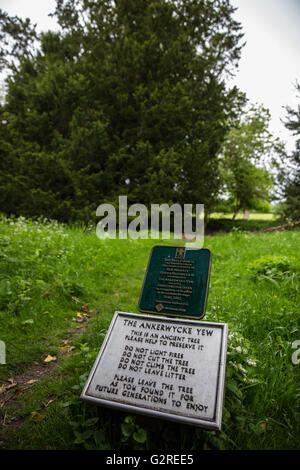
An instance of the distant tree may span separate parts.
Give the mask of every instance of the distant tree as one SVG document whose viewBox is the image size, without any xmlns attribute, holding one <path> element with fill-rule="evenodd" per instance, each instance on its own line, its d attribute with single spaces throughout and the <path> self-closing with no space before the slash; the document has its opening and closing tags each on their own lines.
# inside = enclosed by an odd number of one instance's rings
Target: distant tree
<svg viewBox="0 0 300 470">
<path fill-rule="evenodd" d="M 281 148 L 281 144 L 278 139 L 274 139 L 268 129 L 270 119 L 270 115 L 269 111 L 261 106 L 252 106 L 235 125 L 229 130 L 224 143 L 220 160 L 220 164 L 222 171 L 224 187 L 223 190 L 227 198 L 228 207 L 233 211 L 233 219 L 240 210 L 251 209 L 259 210 L 263 205 L 269 201 L 272 195 L 273 181 L 273 177 L 270 170 L 275 155 Z"/>
<path fill-rule="evenodd" d="M 283 199 L 284 197 L 283 213 L 284 217 L 293 221 L 300 221 L 300 105 L 299 103 L 296 110 L 288 106 L 286 107 L 287 115 L 285 123 L 286 128 L 292 131 L 293 135 L 297 137 L 294 151 L 285 159 L 280 175 L 280 181 L 283 186 Z M 300 85 L 298 81 L 295 86 L 296 92 L 300 93 Z"/>
</svg>

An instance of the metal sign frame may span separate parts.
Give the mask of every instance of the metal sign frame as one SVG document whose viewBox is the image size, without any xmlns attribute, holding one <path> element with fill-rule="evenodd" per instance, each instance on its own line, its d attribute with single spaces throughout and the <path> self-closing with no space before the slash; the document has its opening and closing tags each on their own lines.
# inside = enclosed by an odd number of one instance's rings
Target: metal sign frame
<svg viewBox="0 0 300 470">
<path fill-rule="evenodd" d="M 126 412 L 142 414 L 158 418 L 201 427 L 211 430 L 221 430 L 223 402 L 224 396 L 225 377 L 228 330 L 228 325 L 223 323 L 205 322 L 199 322 L 194 320 L 170 319 L 163 317 L 145 315 L 116 311 L 99 352 L 80 397 L 82 400 L 103 406 L 119 409 Z M 110 347 L 110 342 L 117 338 L 118 343 L 120 334 L 115 328 L 118 322 L 121 318 L 126 318 L 130 320 L 143 320 L 148 322 L 163 323 L 169 324 L 172 323 L 176 325 L 216 328 L 221 328 L 221 337 L 219 354 L 218 359 L 218 372 L 216 384 L 216 389 L 211 391 L 215 393 L 215 406 L 213 419 L 196 418 L 168 410 L 164 411 L 163 409 L 157 410 L 137 404 L 130 404 L 122 402 L 121 398 L 115 399 L 99 398 L 88 393 L 89 388 L 94 376 L 98 370 L 101 370 L 104 352 L 107 353 Z"/>
</svg>

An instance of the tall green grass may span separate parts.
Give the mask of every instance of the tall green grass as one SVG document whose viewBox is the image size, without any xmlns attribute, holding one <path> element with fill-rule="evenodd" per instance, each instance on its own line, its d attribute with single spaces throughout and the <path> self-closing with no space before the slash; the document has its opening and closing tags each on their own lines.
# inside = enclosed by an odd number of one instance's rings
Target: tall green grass
<svg viewBox="0 0 300 470">
<path fill-rule="evenodd" d="M 55 378 L 46 378 L 16 399 L 15 404 L 7 410 L 0 409 L 7 423 L 22 419 L 21 428 L 2 427 L 0 438 L 6 437 L 6 448 L 37 449 L 167 449 L 297 449 L 299 445 L 299 409 L 300 365 L 292 364 L 293 342 L 300 339 L 299 305 L 300 295 L 300 278 L 299 230 L 256 235 L 238 230 L 225 235 L 206 236 L 204 245 L 213 252 L 212 269 L 206 316 L 203 320 L 227 322 L 230 330 L 227 360 L 227 373 L 222 432 L 218 433 L 139 416 L 133 416 L 80 402 L 79 395 L 104 337 L 115 310 L 137 312 L 137 304 L 150 251 L 153 245 L 172 242 L 149 240 L 98 240 L 94 229 L 64 226 L 50 221 L 29 221 L 22 218 L 14 220 L 3 218 L 0 225 L 0 340 L 5 341 L 7 349 L 7 365 L 0 365 L 0 381 L 25 371 L 35 361 L 42 362 L 47 354 L 56 354 L 63 338 L 77 330 L 76 314 L 84 304 L 89 304 L 91 318 L 84 333 L 73 337 L 74 352 L 60 359 Z M 50 396 L 54 400 L 50 406 L 44 407 Z"/>
</svg>

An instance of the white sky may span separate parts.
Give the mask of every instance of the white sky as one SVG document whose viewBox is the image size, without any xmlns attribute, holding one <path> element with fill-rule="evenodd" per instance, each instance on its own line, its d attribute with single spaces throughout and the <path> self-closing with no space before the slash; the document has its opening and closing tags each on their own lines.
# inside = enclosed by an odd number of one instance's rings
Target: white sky
<svg viewBox="0 0 300 470">
<path fill-rule="evenodd" d="M 33 23 L 37 23 L 37 28 L 38 32 L 50 29 L 52 30 L 55 29 L 56 23 L 56 19 L 48 17 L 48 14 L 54 12 L 56 4 L 56 0 L 0 0 L 0 8 L 5 11 L 10 15 L 16 15 L 25 18 L 29 17 Z"/>
<path fill-rule="evenodd" d="M 240 89 L 246 92 L 250 102 L 262 104 L 270 110 L 272 118 L 271 129 L 273 133 L 287 143 L 288 150 L 293 150 L 295 141 L 290 132 L 286 130 L 280 119 L 285 119 L 286 113 L 283 107 L 288 105 L 296 109 L 297 99 L 294 83 L 300 79 L 300 0 L 231 0 L 232 5 L 239 7 L 234 17 L 242 23 L 246 44 L 243 49 L 238 71 L 235 82 Z"/>
<path fill-rule="evenodd" d="M 271 130 L 275 136 L 279 137 L 287 143 L 288 150 L 292 150 L 294 146 L 294 139 L 290 132 L 286 130 L 280 119 L 284 119 L 286 114 L 283 107 L 287 105 L 296 108 L 297 100 L 294 84 L 297 78 L 300 82 L 300 0 L 231 0 L 232 4 L 239 8 L 235 14 L 236 19 L 242 23 L 246 45 L 243 50 L 238 72 L 234 81 L 240 89 L 246 93 L 251 103 L 259 103 L 269 108 L 272 117 Z M 49 13 L 54 11 L 56 4 L 55 0 L 0 0 L 0 8 L 6 11 L 11 15 L 17 15 L 23 17 L 29 17 L 37 26 L 38 31 L 43 31 L 49 29 L 55 29 L 56 25 L 55 19 L 48 17 Z"/>
</svg>

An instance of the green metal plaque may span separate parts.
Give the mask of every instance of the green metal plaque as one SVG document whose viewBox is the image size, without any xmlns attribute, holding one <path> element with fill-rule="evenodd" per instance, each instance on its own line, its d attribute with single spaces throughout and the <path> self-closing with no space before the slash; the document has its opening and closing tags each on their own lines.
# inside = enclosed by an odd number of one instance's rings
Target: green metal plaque
<svg viewBox="0 0 300 470">
<path fill-rule="evenodd" d="M 152 248 L 150 256 L 138 307 L 141 312 L 186 318 L 201 319 L 205 313 L 209 281 L 211 262 L 211 251 L 207 249 L 190 248 L 170 246 L 156 246 Z"/>
</svg>

